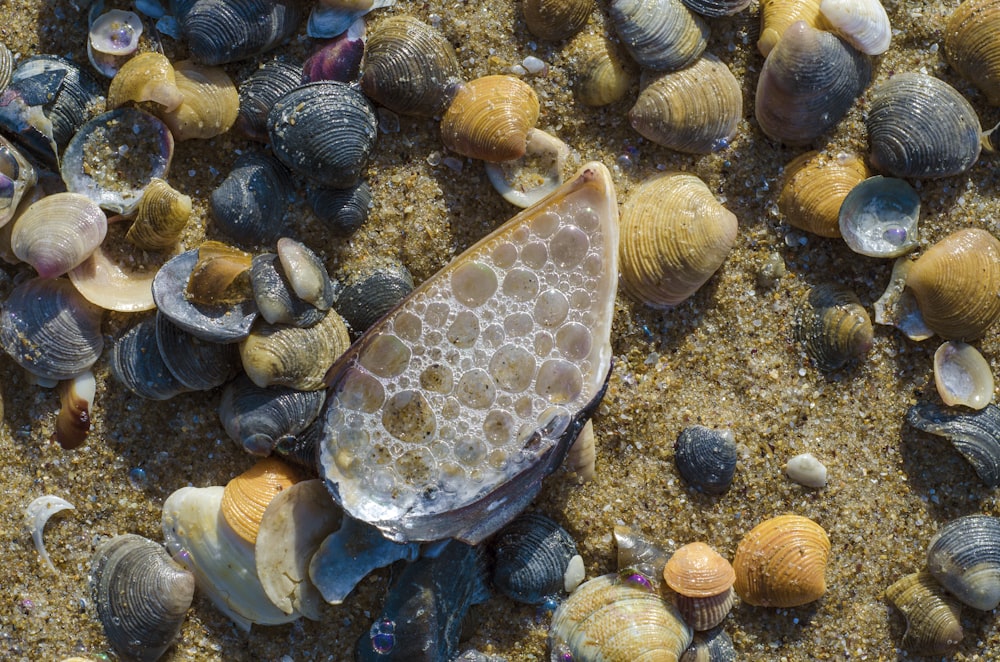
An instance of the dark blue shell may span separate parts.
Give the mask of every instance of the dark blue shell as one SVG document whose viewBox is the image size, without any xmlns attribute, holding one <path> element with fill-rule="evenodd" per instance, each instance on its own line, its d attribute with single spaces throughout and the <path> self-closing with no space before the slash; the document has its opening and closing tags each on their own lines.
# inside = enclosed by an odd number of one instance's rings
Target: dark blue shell
<svg viewBox="0 0 1000 662">
<path fill-rule="evenodd" d="M 540 513 L 524 513 L 499 531 L 491 544 L 495 555 L 493 583 L 497 591 L 519 602 L 537 605 L 550 596 L 564 592 L 564 576 L 570 560 L 577 555 L 576 545 L 571 535 L 556 522 Z"/>
<path fill-rule="evenodd" d="M 737 449 L 731 433 L 700 426 L 690 426 L 681 432 L 675 444 L 675 459 L 679 472 L 684 480 L 706 494 L 721 494 L 728 490 L 734 476 L 737 460 Z"/>
</svg>

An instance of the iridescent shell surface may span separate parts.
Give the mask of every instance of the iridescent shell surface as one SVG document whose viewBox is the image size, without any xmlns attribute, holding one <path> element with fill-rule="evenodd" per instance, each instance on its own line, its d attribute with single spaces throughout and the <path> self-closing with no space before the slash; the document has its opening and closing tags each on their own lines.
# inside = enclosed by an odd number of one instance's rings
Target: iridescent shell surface
<svg viewBox="0 0 1000 662">
<path fill-rule="evenodd" d="M 946 341 L 936 351 L 934 357 L 934 373 L 935 383 L 939 396 L 946 405 L 962 405 L 978 410 L 983 409 L 993 399 L 995 386 L 991 367 L 988 361 L 975 347 L 960 341 Z"/>
<path fill-rule="evenodd" d="M 18 258 L 34 267 L 41 278 L 50 278 L 60 276 L 82 263 L 103 241 L 107 232 L 107 218 L 99 206 L 89 198 L 78 193 L 66 192 L 47 196 L 31 204 L 14 222 L 10 238 L 11 249 Z"/>
</svg>

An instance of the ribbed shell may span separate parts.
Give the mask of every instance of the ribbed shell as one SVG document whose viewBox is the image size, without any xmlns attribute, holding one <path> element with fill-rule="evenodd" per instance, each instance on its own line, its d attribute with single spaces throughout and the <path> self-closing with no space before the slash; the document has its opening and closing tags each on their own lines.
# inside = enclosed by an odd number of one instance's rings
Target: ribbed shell
<svg viewBox="0 0 1000 662">
<path fill-rule="evenodd" d="M 343 320 L 335 311 L 330 310 L 322 321 L 308 328 L 260 325 L 240 345 L 240 354 L 244 370 L 253 382 L 259 386 L 283 385 L 302 390 L 315 390 L 327 387 L 324 378 L 329 367 L 350 346 L 350 338 Z"/>
<path fill-rule="evenodd" d="M 403 264 L 391 263 L 386 265 L 375 265 L 363 266 L 355 272 L 354 279 L 347 283 L 337 300 L 336 309 L 348 324 L 352 332 L 356 336 L 364 332 L 408 295 L 414 288 L 412 276 Z"/>
<path fill-rule="evenodd" d="M 835 33 L 861 52 L 870 55 L 879 55 L 888 50 L 891 41 L 892 31 L 886 11 L 879 0 L 822 0 L 820 6 L 824 27 Z"/>
<path fill-rule="evenodd" d="M 693 13 L 678 0 L 612 0 L 609 6 L 610 16 L 615 29 L 623 44 L 635 61 L 643 68 L 658 71 L 673 71 L 687 66 L 695 61 L 705 49 L 710 30 L 702 18 Z"/>
<path fill-rule="evenodd" d="M 948 19 L 944 34 L 944 47 L 947 60 L 962 76 L 970 81 L 980 89 L 992 105 L 1000 105 L 1000 41 L 996 38 L 1000 28 L 1000 0 L 966 0 L 957 7 Z"/>
<path fill-rule="evenodd" d="M 302 299 L 296 294 L 277 255 L 268 253 L 254 257 L 251 272 L 251 281 L 257 306 L 265 320 L 271 324 L 287 324 L 300 327 L 308 327 L 322 320 L 332 303 L 333 293 L 332 285 L 324 269 L 322 276 L 325 280 L 327 296 L 324 300 L 325 306 L 319 307 Z"/>
<path fill-rule="evenodd" d="M 757 45 L 759 51 L 765 58 L 777 44 L 788 27 L 801 20 L 815 28 L 820 27 L 820 8 L 821 0 L 761 0 L 761 32 Z"/>
<path fill-rule="evenodd" d="M 162 250 L 170 248 L 177 243 L 191 216 L 192 202 L 190 196 L 181 193 L 175 189 L 164 179 L 154 178 L 148 183 L 136 210 L 136 217 L 126 236 L 129 241 L 143 250 Z"/>
<path fill-rule="evenodd" d="M 906 284 L 916 298 L 925 323 L 936 333 L 946 339 L 972 340 L 984 334 L 1000 315 L 1000 242 L 986 230 L 975 228 L 965 228 L 949 235 L 929 248 L 912 266 L 907 276 Z"/>
<path fill-rule="evenodd" d="M 550 596 L 562 594 L 564 590 L 564 577 L 570 561 L 577 553 L 576 545 L 571 535 L 556 522 L 539 513 L 525 513 L 515 519 L 498 532 L 491 545 L 495 555 L 493 583 L 498 591 L 516 601 L 529 604 L 538 604 Z"/>
<path fill-rule="evenodd" d="M 987 611 L 994 609 L 1000 604 L 1000 518 L 984 515 L 967 515 L 953 520 L 944 525 L 931 540 L 928 547 L 928 569 L 941 584 L 963 603 L 976 609 Z"/>
<path fill-rule="evenodd" d="M 134 534 L 125 534 L 106 540 L 98 546 L 91 561 L 90 582 L 92 599 L 108 640 L 117 653 L 126 659 L 152 662 L 160 658 L 178 635 L 194 596 L 195 578 L 191 573 L 173 561 L 162 545 Z"/>
<path fill-rule="evenodd" d="M 715 627 L 724 621 L 737 601 L 736 593 L 731 587 L 716 595 L 705 597 L 693 597 L 677 594 L 673 597 L 675 605 L 687 624 L 695 631 L 704 631 Z"/>
<path fill-rule="evenodd" d="M 239 94 L 236 85 L 222 68 L 199 65 L 189 61 L 176 62 L 174 66 L 176 84 L 183 97 L 181 104 L 174 110 L 159 110 L 158 114 L 178 141 L 212 138 L 228 131 L 236 121 L 240 106 Z"/>
<path fill-rule="evenodd" d="M 345 84 L 332 81 L 322 81 L 301 86 L 276 101 L 268 118 L 268 130 L 275 155 L 294 172 L 321 185 L 339 188 L 354 186 L 359 180 L 366 166 L 377 135 L 377 119 L 371 105 L 360 92 Z"/>
<path fill-rule="evenodd" d="M 765 134 L 773 139 L 789 145 L 807 144 L 834 126 L 846 113 L 871 80 L 871 63 L 868 57 L 856 51 L 834 35 L 811 27 L 803 20 L 786 28 L 781 40 L 766 58 L 758 80 L 755 102 L 755 116 Z"/>
<path fill-rule="evenodd" d="M 13 55 L 6 45 L 0 42 L 0 93 L 7 87 L 11 79 L 14 63 Z"/>
<path fill-rule="evenodd" d="M 170 372 L 187 390 L 209 390 L 222 385 L 238 371 L 240 366 L 238 351 L 235 344 L 221 344 L 200 339 L 171 322 L 168 317 L 158 312 L 156 316 L 156 339 L 161 357 Z"/>
<path fill-rule="evenodd" d="M 166 400 L 188 390 L 171 372 L 162 358 L 156 336 L 156 317 L 147 317 L 133 325 L 115 341 L 110 358 L 110 368 L 116 379 L 133 393 L 141 397 L 154 400 Z"/>
<path fill-rule="evenodd" d="M 925 74 L 911 72 L 895 75 L 872 90 L 870 107 L 866 122 L 871 152 L 870 159 L 873 169 L 903 178 L 937 178 L 959 174 L 973 165 L 979 156 L 981 127 L 976 112 L 958 91 L 943 81 Z"/>
<path fill-rule="evenodd" d="M 733 564 L 736 575 L 735 590 L 743 601 L 755 606 L 788 607 L 800 606 L 819 599 L 826 592 L 825 572 L 830 550 L 830 541 L 822 527 L 808 518 L 795 515 L 783 515 L 762 522 L 753 528 L 740 542 L 735 553 Z"/>
<path fill-rule="evenodd" d="M 47 196 L 31 204 L 14 222 L 10 238 L 11 249 L 18 258 L 34 267 L 41 278 L 52 278 L 64 274 L 84 261 L 103 241 L 107 232 L 107 218 L 97 203 L 79 193 L 64 192 Z"/>
<path fill-rule="evenodd" d="M 253 455 L 268 456 L 279 443 L 290 443 L 289 438 L 300 434 L 316 418 L 325 399 L 325 391 L 300 391 L 280 386 L 261 388 L 252 383 L 247 376 L 242 374 L 223 388 L 219 409 L 219 417 L 228 435 L 245 451 Z"/>
<path fill-rule="evenodd" d="M 490 75 L 468 82 L 460 88 L 445 112 L 440 123 L 443 143 L 447 148 L 464 156 L 494 162 L 508 161 L 524 156 L 527 148 L 527 134 L 537 123 L 539 112 L 539 101 L 531 86 L 517 78 L 506 75 Z"/>
<path fill-rule="evenodd" d="M 575 40 L 567 47 L 567 51 L 574 54 L 571 60 L 574 64 L 574 90 L 577 100 L 584 105 L 598 107 L 613 103 L 623 98 L 635 80 L 635 75 L 631 70 L 632 66 L 621 58 L 617 44 L 603 35 L 587 34 Z"/>
<path fill-rule="evenodd" d="M 529 31 L 534 35 L 542 39 L 555 41 L 565 39 L 577 33 L 585 26 L 590 15 L 596 7 L 594 0 L 523 0 L 522 5 L 525 22 Z"/>
<path fill-rule="evenodd" d="M 679 662 L 737 662 L 738 658 L 731 638 L 721 626 L 708 632 L 699 632 L 695 634 L 693 642 L 680 658 Z"/>
<path fill-rule="evenodd" d="M 737 218 L 719 203 L 706 184 L 693 175 L 672 171 L 648 179 L 631 192 L 622 209 L 620 250 L 622 283 L 626 292 L 635 299 L 655 308 L 675 306 L 689 297 L 709 279 L 722 264 L 735 243 L 737 234 Z"/>
<path fill-rule="evenodd" d="M 304 17 L 304 4 L 293 0 L 196 0 L 184 11 L 176 11 L 185 40 L 194 59 L 208 65 L 218 65 L 245 59 L 265 52 L 278 46 L 297 29 Z"/>
<path fill-rule="evenodd" d="M 288 206 L 287 202 L 294 189 L 287 169 L 272 154 L 265 152 L 247 152 L 238 158 L 228 176 L 212 193 L 210 198 L 212 217 L 219 230 L 242 244 L 271 244 L 287 232 L 286 210 Z"/>
<path fill-rule="evenodd" d="M 785 167 L 784 181 L 778 200 L 778 208 L 790 225 L 824 237 L 840 237 L 839 214 L 841 204 L 851 190 L 871 174 L 862 159 L 852 155 L 841 158 L 825 152 L 812 151 L 798 156 Z"/>
<path fill-rule="evenodd" d="M 429 117 L 441 115 L 447 107 L 462 81 L 461 69 L 453 47 L 441 32 L 411 16 L 397 16 L 381 21 L 368 37 L 361 81 L 362 89 L 369 98 L 397 113 Z"/>
<path fill-rule="evenodd" d="M 750 0 L 682 0 L 687 7 L 692 11 L 703 16 L 712 18 L 737 14 L 750 5 Z"/>
<path fill-rule="evenodd" d="M 706 494 L 721 494 L 728 490 L 734 477 L 737 461 L 737 450 L 733 434 L 730 430 L 717 430 L 696 424 L 681 431 L 674 445 L 675 460 L 679 473 L 685 481 Z"/>
<path fill-rule="evenodd" d="M 124 63 L 111 81 L 107 96 L 107 108 L 111 110 L 130 102 L 139 103 L 152 100 L 169 111 L 176 109 L 184 99 L 184 95 L 178 87 L 174 67 L 164 54 L 153 51 L 138 54 Z"/>
<path fill-rule="evenodd" d="M 608 574 L 590 580 L 579 586 L 553 615 L 549 633 L 549 645 L 554 655 L 568 653 L 575 659 L 597 662 L 629 662 L 635 660 L 677 660 L 692 641 L 693 633 L 673 606 L 665 602 L 655 593 L 646 588 L 622 581 L 617 574 Z"/>
<path fill-rule="evenodd" d="M 953 651 L 965 636 L 960 621 L 961 603 L 945 590 L 926 569 L 902 577 L 886 589 L 885 596 L 906 618 L 906 630 L 901 641 L 904 647 L 919 654 L 930 655 L 945 655 Z"/>
<path fill-rule="evenodd" d="M 270 60 L 263 63 L 241 82 L 238 89 L 239 97 L 239 110 L 236 122 L 237 128 L 249 138 L 262 142 L 268 142 L 267 122 L 268 114 L 277 99 L 299 86 L 302 78 L 302 67 L 279 60 Z"/>
<path fill-rule="evenodd" d="M 871 348 L 873 340 L 873 327 L 869 316 L 854 292 L 837 284 L 824 283 L 812 288 L 805 296 L 796 309 L 793 321 L 793 333 L 796 341 L 802 343 L 806 352 L 822 371 L 836 370 L 851 361 L 865 356 Z"/>
<path fill-rule="evenodd" d="M 290 487 L 300 480 L 297 469 L 277 458 L 263 458 L 256 462 L 251 468 L 230 480 L 225 487 L 221 503 L 221 513 L 225 520 L 237 535 L 250 544 L 255 544 L 261 518 L 266 508 L 278 493 Z"/>
<path fill-rule="evenodd" d="M 973 467 L 983 483 L 992 488 L 1000 485 L 1000 408 L 991 404 L 979 411 L 968 413 L 957 413 L 942 408 L 932 402 L 922 402 L 913 406 L 907 411 L 906 422 L 919 430 L 947 438 L 955 448 Z"/>
<path fill-rule="evenodd" d="M 320 187 L 313 188 L 308 199 L 309 204 L 314 213 L 332 235 L 339 237 L 348 237 L 358 230 L 367 219 L 372 205 L 372 192 L 367 182 L 363 181 L 348 189 L 335 189 Z"/>
<path fill-rule="evenodd" d="M 348 30 L 330 41 L 322 42 L 302 66 L 302 83 L 331 80 L 354 84 L 359 80 L 363 57 L 365 53 L 365 30 L 363 21 L 356 21 Z"/>
<path fill-rule="evenodd" d="M 668 560 L 663 571 L 665 581 L 672 590 L 682 595 L 692 597 L 711 597 L 724 592 L 731 588 L 735 580 L 735 573 L 730 563 L 710 546 L 702 542 L 693 542 L 678 548 Z"/>
</svg>

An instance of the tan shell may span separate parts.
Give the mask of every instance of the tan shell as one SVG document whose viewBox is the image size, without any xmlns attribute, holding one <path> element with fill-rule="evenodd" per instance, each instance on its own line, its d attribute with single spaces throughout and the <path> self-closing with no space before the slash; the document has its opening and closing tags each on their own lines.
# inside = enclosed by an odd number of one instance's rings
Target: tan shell
<svg viewBox="0 0 1000 662">
<path fill-rule="evenodd" d="M 563 466 L 568 471 L 575 474 L 577 481 L 581 483 L 588 482 L 594 478 L 596 470 L 596 454 L 595 443 L 596 439 L 591 420 L 588 420 L 567 453 Z"/>
<path fill-rule="evenodd" d="M 174 189 L 164 179 L 154 178 L 146 188 L 137 208 L 135 220 L 127 234 L 127 239 L 142 250 L 164 250 L 176 244 L 188 222 L 192 209 L 192 201 L 190 197 Z"/>
<path fill-rule="evenodd" d="M 514 77 L 503 75 L 492 75 L 473 80 L 462 86 L 445 112 L 440 123 L 443 143 L 451 150 L 468 157 L 494 162 L 507 161 L 523 157 L 526 151 L 527 134 L 536 124 L 539 113 L 538 97 L 529 85 Z"/>
<path fill-rule="evenodd" d="M 982 91 L 991 105 L 1000 105 L 1000 40 L 996 39 L 1000 31 L 1000 0 L 967 0 L 960 4 L 950 16 L 945 28 L 944 41 L 945 54 L 948 61 L 962 76 L 970 81 Z"/>
<path fill-rule="evenodd" d="M 603 35 L 589 34 L 580 37 L 569 45 L 567 54 L 575 70 L 574 89 L 577 100 L 584 105 L 596 107 L 611 104 L 623 98 L 636 79 L 630 62 L 621 55 L 618 47 L 610 40 Z"/>
<path fill-rule="evenodd" d="M 830 541 L 822 527 L 808 518 L 796 515 L 783 515 L 762 522 L 753 528 L 740 542 L 735 553 L 733 564 L 736 575 L 735 590 L 743 601 L 755 606 L 786 607 L 800 606 L 819 599 L 826 592 L 825 571 L 830 550 Z"/>
<path fill-rule="evenodd" d="M 225 520 L 240 537 L 251 544 L 255 543 L 261 519 L 266 508 L 277 494 L 295 484 L 299 479 L 296 469 L 290 465 L 276 458 L 270 457 L 260 460 L 248 470 L 230 480 L 223 493 L 221 505 L 221 512 Z"/>
<path fill-rule="evenodd" d="M 680 547 L 668 560 L 663 571 L 664 580 L 671 589 L 681 595 L 692 597 L 708 597 L 720 594 L 732 587 L 735 580 L 735 573 L 730 563 L 710 546 L 702 542 L 693 542 Z"/>
<path fill-rule="evenodd" d="M 821 283 L 809 290 L 797 306 L 793 318 L 793 337 L 802 344 L 806 352 L 821 370 L 829 371 L 838 369 L 854 360 L 863 358 L 870 351 L 873 341 L 873 328 L 869 315 L 854 292 L 844 286 L 833 283 Z"/>
<path fill-rule="evenodd" d="M 188 279 L 185 295 L 190 301 L 206 305 L 229 304 L 245 300 L 251 296 L 249 273 L 252 257 L 247 253 L 217 241 L 205 241 L 198 249 L 198 259 Z"/>
<path fill-rule="evenodd" d="M 799 20 L 803 20 L 813 27 L 820 27 L 820 8 L 821 0 L 761 0 L 761 34 L 757 44 L 759 52 L 766 57 L 778 42 L 786 29 Z"/>
<path fill-rule="evenodd" d="M 534 35 L 542 39 L 555 41 L 565 39 L 577 33 L 585 26 L 590 15 L 595 8 L 595 0 L 523 0 L 522 6 L 525 22 L 529 31 Z"/>
<path fill-rule="evenodd" d="M 111 82 L 107 97 L 107 109 L 111 110 L 130 102 L 137 103 L 152 101 L 160 105 L 167 111 L 174 111 L 182 102 L 185 96 L 178 87 L 173 66 L 165 56 L 156 52 L 145 52 L 136 55 L 123 64 Z"/>
<path fill-rule="evenodd" d="M 886 589 L 885 596 L 906 618 L 907 627 L 901 645 L 914 652 L 928 655 L 945 655 L 953 651 L 965 636 L 960 621 L 961 603 L 947 592 L 927 569 L 904 576 Z"/>
<path fill-rule="evenodd" d="M 778 208 L 790 225 L 823 237 L 840 237 L 839 220 L 840 207 L 850 190 L 871 175 L 862 158 L 851 155 L 835 155 L 825 152 L 812 151 L 796 157 L 785 168 L 784 181 L 778 201 Z"/>
<path fill-rule="evenodd" d="M 183 96 L 183 101 L 174 111 L 160 111 L 159 116 L 168 127 L 176 140 L 181 141 L 191 139 L 208 139 L 226 132 L 235 124 L 239 109 L 239 95 L 236 85 L 223 68 L 198 65 L 190 61 L 182 61 L 174 65 L 176 83 Z"/>
<path fill-rule="evenodd" d="M 656 309 L 677 305 L 689 297 L 710 278 L 721 265 L 734 245 L 737 233 L 737 218 L 717 201 L 708 186 L 694 175 L 678 172 L 668 172 L 649 179 L 632 191 L 622 210 L 620 251 L 622 283 L 628 295 Z"/>
<path fill-rule="evenodd" d="M 943 338 L 969 341 L 982 336 L 1000 315 L 1000 242 L 986 230 L 975 228 L 966 228 L 953 233 L 932 246 L 912 265 L 907 276 L 906 285 L 913 293 L 927 326 Z"/>
</svg>

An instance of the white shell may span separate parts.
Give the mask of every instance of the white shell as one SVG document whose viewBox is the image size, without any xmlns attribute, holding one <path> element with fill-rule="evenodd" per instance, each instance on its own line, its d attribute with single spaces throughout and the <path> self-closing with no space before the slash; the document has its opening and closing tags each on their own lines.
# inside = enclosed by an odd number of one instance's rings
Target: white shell
<svg viewBox="0 0 1000 662">
<path fill-rule="evenodd" d="M 563 182 L 562 170 L 570 156 L 570 148 L 558 138 L 539 129 L 535 128 L 528 131 L 525 156 L 512 161 L 500 162 L 485 162 L 485 167 L 488 178 L 493 187 L 507 202 L 522 208 L 530 207 L 558 188 Z"/>
<path fill-rule="evenodd" d="M 31 502 L 26 510 L 26 516 L 27 524 L 37 551 L 42 560 L 53 572 L 57 572 L 45 548 L 43 538 L 43 530 L 49 518 L 60 511 L 75 508 L 72 504 L 61 498 L 53 495 L 46 495 L 37 498 Z"/>
<path fill-rule="evenodd" d="M 803 453 L 789 459 L 784 468 L 787 476 L 793 481 L 806 487 L 817 488 L 825 487 L 827 483 L 827 469 L 812 453 Z"/>
<path fill-rule="evenodd" d="M 949 406 L 962 405 L 978 410 L 985 408 L 993 398 L 994 390 L 994 380 L 989 363 L 975 347 L 960 341 L 949 341 L 942 344 L 934 354 L 934 376 L 937 390 L 943 402 Z"/>
<path fill-rule="evenodd" d="M 879 55 L 888 50 L 891 39 L 891 28 L 886 11 L 879 0 L 821 0 L 820 11 L 831 31 L 840 36 L 860 51 L 869 55 Z"/>
<path fill-rule="evenodd" d="M 82 194 L 64 192 L 47 196 L 31 204 L 14 222 L 10 243 L 14 254 L 20 259 L 32 265 L 42 278 L 58 277 L 83 262 L 103 241 L 107 232 L 107 220 L 104 213 L 97 204 Z"/>
</svg>

